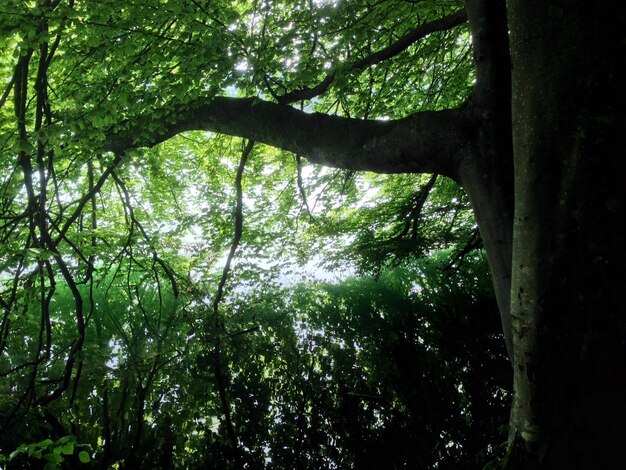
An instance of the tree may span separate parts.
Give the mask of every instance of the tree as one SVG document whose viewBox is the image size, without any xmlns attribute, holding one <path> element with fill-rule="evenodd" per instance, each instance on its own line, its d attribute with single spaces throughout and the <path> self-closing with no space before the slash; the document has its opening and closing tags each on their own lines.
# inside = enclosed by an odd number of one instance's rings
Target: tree
<svg viewBox="0 0 626 470">
<path fill-rule="evenodd" d="M 619 2 L 539 2 L 468 0 L 462 4 L 361 2 L 269 4 L 150 2 L 139 11 L 128 5 L 102 4 L 88 10 L 74 3 L 42 2 L 32 7 L 13 4 L 1 24 L 17 54 L 14 61 L 4 58 L 1 66 L 12 71 L 1 104 L 13 93 L 14 126 L 2 125 L 12 152 L 3 165 L 11 175 L 19 169 L 24 178 L 8 177 L 3 203 L 9 212 L 19 202 L 27 204 L 8 223 L 12 231 L 22 229 L 37 257 L 39 274 L 49 273 L 52 260 L 69 286 L 77 285 L 60 249 L 103 187 L 132 156 L 135 149 L 154 146 L 184 131 L 200 130 L 238 136 L 288 150 L 315 163 L 351 170 L 393 173 L 437 173 L 456 180 L 469 195 L 484 243 L 515 376 L 515 400 L 511 417 L 509 467 L 602 466 L 617 456 L 619 437 L 626 410 L 620 402 L 624 389 L 624 302 L 617 289 L 623 284 L 624 207 L 623 115 L 624 93 L 618 68 L 624 45 L 624 8 Z M 50 215 L 47 185 L 57 159 L 50 151 L 63 155 L 67 171 L 75 171 L 71 158 L 90 163 L 88 175 L 81 176 L 86 190 L 67 213 Z M 392 80 L 399 75 L 420 99 L 429 55 L 443 54 L 448 80 L 436 78 L 429 88 L 447 95 L 431 107 L 411 101 Z M 77 334 L 64 379 L 52 398 L 67 389 L 84 336 L 84 314 L 80 291 L 74 287 Z M 474 73 L 467 74 L 462 45 L 468 42 L 471 33 Z M 370 101 L 391 82 L 403 105 L 394 97 Z M 3 294 L 2 305 L 9 312 L 15 301 L 16 286 Z M 311 113 L 312 108 L 335 103 L 341 112 Z M 23 261 L 11 265 L 13 273 L 25 270 Z M 169 268 L 161 261 L 162 274 L 171 275 Z"/>
</svg>

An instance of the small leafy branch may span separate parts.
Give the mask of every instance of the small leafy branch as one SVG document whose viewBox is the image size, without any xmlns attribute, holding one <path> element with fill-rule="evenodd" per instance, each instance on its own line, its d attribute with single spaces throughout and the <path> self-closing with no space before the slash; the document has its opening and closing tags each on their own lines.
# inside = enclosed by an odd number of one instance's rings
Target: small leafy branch
<svg viewBox="0 0 626 470">
<path fill-rule="evenodd" d="M 10 462 L 22 455 L 32 458 L 46 461 L 44 470 L 57 469 L 67 457 L 76 455 L 81 463 L 89 463 L 91 459 L 90 455 L 91 447 L 87 444 L 79 444 L 75 437 L 70 435 L 59 438 L 56 442 L 50 439 L 46 439 L 39 442 L 27 444 L 22 444 L 9 455 L 8 459 L 4 456 L 0 456 L 0 462 Z"/>
</svg>

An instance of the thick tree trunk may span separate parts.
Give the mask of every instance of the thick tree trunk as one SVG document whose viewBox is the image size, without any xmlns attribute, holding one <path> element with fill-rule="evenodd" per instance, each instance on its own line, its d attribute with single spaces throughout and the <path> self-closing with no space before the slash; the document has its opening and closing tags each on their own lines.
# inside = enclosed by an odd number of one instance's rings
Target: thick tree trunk
<svg viewBox="0 0 626 470">
<path fill-rule="evenodd" d="M 463 171 L 460 180 L 469 197 L 478 224 L 485 248 L 501 319 L 508 355 L 512 362 L 514 355 L 512 341 L 512 326 L 510 308 L 512 233 L 512 209 L 511 188 L 501 184 L 495 184 L 498 180 L 488 168 L 482 168 L 478 165 L 471 165 Z"/>
<path fill-rule="evenodd" d="M 476 85 L 468 105 L 468 113 L 473 116 L 476 126 L 471 155 L 459 165 L 458 178 L 470 199 L 486 250 L 509 356 L 513 361 L 512 328 L 510 309 L 513 210 L 513 155 L 511 131 L 511 88 L 510 61 L 506 10 L 503 2 L 493 2 L 489 0 L 466 0 L 466 9 L 471 29 L 476 73 Z"/>
<path fill-rule="evenodd" d="M 623 462 L 622 452 L 626 414 L 626 297 L 621 291 L 626 285 L 625 215 L 626 211 L 626 122 L 623 110 L 626 103 L 626 77 L 619 69 L 624 60 L 626 11 L 623 1 L 578 1 L 509 0 L 513 73 L 513 128 L 515 175 L 515 212 L 512 281 L 512 312 L 514 324 L 514 399 L 508 460 L 508 468 L 615 468 Z"/>
</svg>

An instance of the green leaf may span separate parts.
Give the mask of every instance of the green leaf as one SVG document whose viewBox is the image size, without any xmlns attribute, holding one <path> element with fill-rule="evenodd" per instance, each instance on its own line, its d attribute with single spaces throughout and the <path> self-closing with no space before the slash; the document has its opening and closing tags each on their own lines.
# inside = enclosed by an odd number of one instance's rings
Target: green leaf
<svg viewBox="0 0 626 470">
<path fill-rule="evenodd" d="M 90 455 L 85 451 L 81 451 L 78 455 L 79 459 L 82 463 L 86 463 L 90 462 Z"/>
<path fill-rule="evenodd" d="M 36 444 L 37 446 L 42 448 L 46 448 L 50 446 L 55 443 L 50 439 L 48 438 Z"/>
<path fill-rule="evenodd" d="M 69 444 L 65 444 L 62 448 L 62 453 L 65 455 L 72 455 L 74 451 L 74 444 L 72 443 L 67 443 Z"/>
<path fill-rule="evenodd" d="M 13 459 L 18 455 L 24 452 L 25 451 L 25 447 L 22 445 L 15 450 L 9 454 L 9 461 Z"/>
<path fill-rule="evenodd" d="M 45 455 L 44 454 L 44 459 L 50 462 L 57 464 L 62 463 L 63 459 L 60 455 L 53 452 Z"/>
<path fill-rule="evenodd" d="M 17 146 L 19 151 L 22 151 L 28 153 L 35 151 L 33 146 L 29 141 L 25 140 L 20 140 L 22 141 L 19 141 Z"/>
</svg>

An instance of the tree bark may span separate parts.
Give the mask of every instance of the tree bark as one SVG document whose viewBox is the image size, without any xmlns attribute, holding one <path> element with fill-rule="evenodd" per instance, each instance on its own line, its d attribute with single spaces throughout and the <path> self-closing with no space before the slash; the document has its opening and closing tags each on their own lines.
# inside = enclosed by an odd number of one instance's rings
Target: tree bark
<svg viewBox="0 0 626 470">
<path fill-rule="evenodd" d="M 509 0 L 513 73 L 513 99 L 512 104 L 515 177 L 515 209 L 512 284 L 512 311 L 514 322 L 514 399 L 507 467 L 512 468 L 613 468 L 622 460 L 623 424 L 626 420 L 626 297 L 620 293 L 626 282 L 625 216 L 626 136 L 624 72 L 620 71 L 625 45 L 626 7 L 622 1 L 573 1 Z"/>
</svg>

